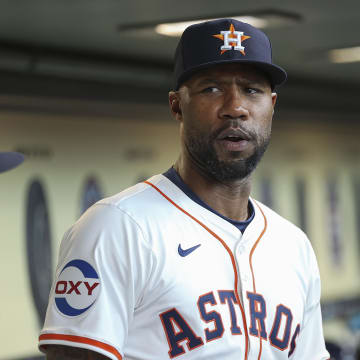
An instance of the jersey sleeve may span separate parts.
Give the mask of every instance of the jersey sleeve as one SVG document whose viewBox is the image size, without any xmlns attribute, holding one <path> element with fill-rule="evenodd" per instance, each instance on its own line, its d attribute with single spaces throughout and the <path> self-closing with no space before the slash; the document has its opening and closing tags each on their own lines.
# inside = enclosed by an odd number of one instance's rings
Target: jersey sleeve
<svg viewBox="0 0 360 360">
<path fill-rule="evenodd" d="M 141 300 L 143 290 L 147 281 L 153 262 L 151 249 L 148 245 L 138 224 L 131 216 L 113 204 L 99 203 L 89 209 L 65 235 L 61 244 L 58 264 L 53 285 L 50 294 L 45 323 L 39 338 L 39 346 L 42 351 L 47 344 L 56 344 L 80 347 L 99 352 L 114 360 L 122 359 L 129 326 L 133 320 L 134 309 Z"/>
<path fill-rule="evenodd" d="M 307 296 L 306 307 L 302 323 L 299 327 L 298 336 L 294 338 L 291 345 L 293 356 L 288 356 L 292 360 L 301 360 L 305 359 L 314 360 L 330 360 L 330 356 L 326 349 L 323 332 L 321 309 L 320 305 L 321 289 L 320 275 L 314 252 L 311 247 L 310 252 L 310 262 L 309 266 L 310 274 L 310 281 Z"/>
</svg>

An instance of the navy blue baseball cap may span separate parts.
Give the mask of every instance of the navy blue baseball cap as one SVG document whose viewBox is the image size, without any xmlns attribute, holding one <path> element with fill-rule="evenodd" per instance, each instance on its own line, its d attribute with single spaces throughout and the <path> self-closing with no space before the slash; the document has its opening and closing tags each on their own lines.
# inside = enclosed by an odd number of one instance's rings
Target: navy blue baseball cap
<svg viewBox="0 0 360 360">
<path fill-rule="evenodd" d="M 13 168 L 19 165 L 24 161 L 24 157 L 21 153 L 15 152 L 0 152 L 0 172 L 4 172 Z"/>
<path fill-rule="evenodd" d="M 252 64 L 264 72 L 268 77 L 273 88 L 285 82 L 287 77 L 286 71 L 272 62 L 272 49 L 270 41 L 266 35 L 260 30 L 249 24 L 238 21 L 234 19 L 218 19 L 192 25 L 186 28 L 181 37 L 175 52 L 174 85 L 175 90 L 178 90 L 182 83 L 188 79 L 198 71 L 217 64 L 238 63 Z"/>
</svg>

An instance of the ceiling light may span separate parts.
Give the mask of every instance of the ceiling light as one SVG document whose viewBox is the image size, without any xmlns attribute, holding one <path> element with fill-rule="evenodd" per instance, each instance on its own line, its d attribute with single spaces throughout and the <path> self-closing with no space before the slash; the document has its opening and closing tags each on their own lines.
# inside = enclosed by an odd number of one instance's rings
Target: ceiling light
<svg viewBox="0 0 360 360">
<path fill-rule="evenodd" d="M 177 22 L 160 24 L 155 27 L 155 31 L 161 35 L 172 36 L 176 37 L 180 36 L 187 27 L 194 24 L 210 20 L 215 20 L 213 19 L 203 19 L 201 20 L 195 21 Z M 258 28 L 264 28 L 268 26 L 268 20 L 253 16 L 243 16 L 241 17 L 233 17 L 233 19 L 244 22 L 248 23 Z"/>
<path fill-rule="evenodd" d="M 340 49 L 336 49 L 329 51 L 328 55 L 331 62 L 336 63 L 342 63 L 359 62 L 360 60 L 360 46 L 356 46 L 358 47 L 353 47 Z"/>
<path fill-rule="evenodd" d="M 188 26 L 205 21 L 218 19 L 231 18 L 250 24 L 258 28 L 276 28 L 293 25 L 301 21 L 302 17 L 298 13 L 282 11 L 271 9 L 259 9 L 259 10 L 236 15 L 232 14 L 224 14 L 217 16 L 212 15 L 204 18 L 190 19 L 182 19 L 181 21 L 173 19 L 164 20 L 161 24 L 155 22 L 129 23 L 122 24 L 117 27 L 119 31 L 139 31 L 143 30 L 151 32 L 154 31 L 159 34 L 177 37 L 181 35 L 182 33 Z"/>
</svg>

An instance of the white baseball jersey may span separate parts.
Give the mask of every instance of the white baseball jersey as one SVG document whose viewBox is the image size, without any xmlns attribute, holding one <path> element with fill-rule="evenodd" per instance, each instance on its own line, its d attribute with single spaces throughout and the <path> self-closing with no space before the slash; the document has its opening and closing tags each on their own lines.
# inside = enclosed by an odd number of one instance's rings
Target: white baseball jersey
<svg viewBox="0 0 360 360">
<path fill-rule="evenodd" d="M 250 198 L 256 214 L 243 234 L 231 223 L 194 201 L 164 175 L 156 175 L 144 183 L 138 184 L 112 197 L 100 201 L 90 208 L 64 236 L 61 246 L 56 278 L 51 291 L 45 324 L 40 336 L 40 345 L 59 344 L 85 348 L 99 352 L 114 360 L 157 360 L 176 359 L 217 360 L 321 360 L 330 359 L 324 344 L 320 306 L 320 281 L 318 267 L 310 243 L 303 232 L 265 206 Z"/>
</svg>

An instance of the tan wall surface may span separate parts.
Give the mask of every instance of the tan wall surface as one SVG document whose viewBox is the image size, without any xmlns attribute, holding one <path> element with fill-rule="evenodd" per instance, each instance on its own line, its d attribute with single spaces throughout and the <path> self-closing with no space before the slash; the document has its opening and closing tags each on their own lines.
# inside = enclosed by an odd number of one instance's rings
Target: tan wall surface
<svg viewBox="0 0 360 360">
<path fill-rule="evenodd" d="M 58 248 L 63 232 L 80 216 L 81 192 L 86 176 L 94 175 L 99 181 L 105 196 L 116 193 L 138 181 L 139 177 L 147 177 L 167 170 L 177 157 L 179 145 L 177 124 L 165 110 L 158 115 L 149 106 L 149 119 L 128 118 L 118 119 L 84 118 L 41 114 L 1 113 L 0 151 L 13 150 L 21 147 L 29 150 L 48 149 L 50 156 L 31 156 L 18 168 L 0 175 L 0 237 L 2 244 L 0 255 L 0 267 L 3 275 L 0 314 L 0 336 L 1 340 L 0 359 L 8 360 L 13 358 L 38 354 L 37 339 L 40 328 L 34 308 L 28 276 L 25 231 L 26 200 L 29 182 L 38 177 L 44 185 L 48 203 L 53 247 L 53 263 L 55 267 Z M 288 121 L 285 114 L 275 122 L 272 143 L 254 177 L 253 195 L 261 201 L 261 180 L 266 177 L 271 181 L 274 209 L 293 222 L 299 223 L 299 212 L 294 184 L 297 178 L 303 178 L 306 185 L 306 217 L 308 226 L 307 233 L 313 244 L 321 270 L 324 299 L 340 299 L 347 296 L 360 295 L 359 256 L 359 236 L 356 224 L 359 214 L 355 214 L 353 179 L 360 176 L 360 161 L 359 126 L 345 127 L 336 122 L 330 122 L 324 127 L 325 114 L 320 125 L 317 121 L 317 115 L 306 114 L 306 123 L 301 122 L 301 117 Z M 333 263 L 331 250 L 326 183 L 329 175 L 333 176 L 338 185 L 342 259 L 338 265 Z M 329 334 L 334 332 L 333 327 L 329 328 Z M 314 122 L 309 121 L 313 115 Z"/>
</svg>

